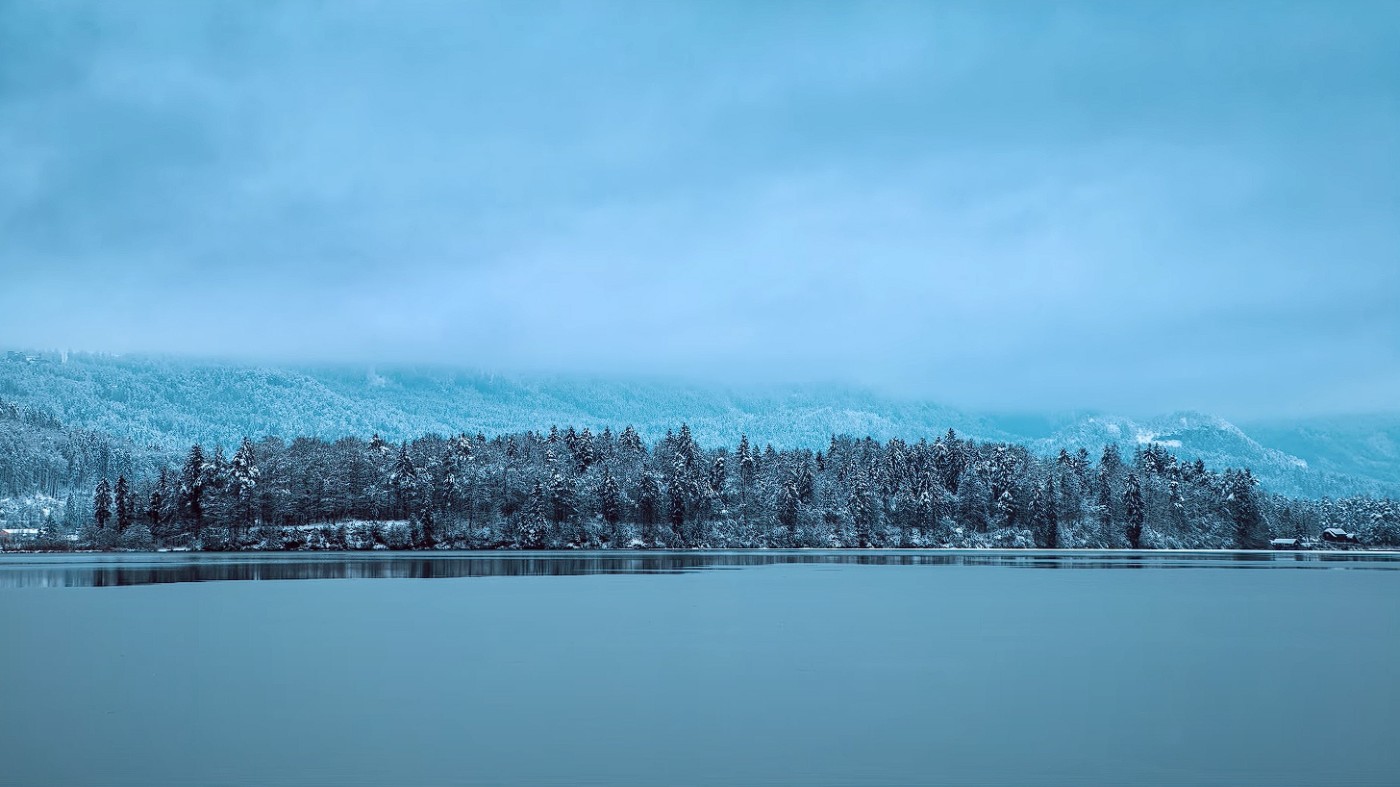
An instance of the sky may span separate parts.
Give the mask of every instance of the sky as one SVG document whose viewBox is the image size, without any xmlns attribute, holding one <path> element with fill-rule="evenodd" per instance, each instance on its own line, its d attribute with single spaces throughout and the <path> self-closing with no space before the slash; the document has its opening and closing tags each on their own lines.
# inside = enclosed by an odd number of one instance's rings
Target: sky
<svg viewBox="0 0 1400 787">
<path fill-rule="evenodd" d="M 186 2 L 0 0 L 0 346 L 350 363 L 428 362 L 512 372 L 685 378 L 734 384 L 838 382 L 984 409 L 1028 411 L 1098 408 L 1139 415 L 1191 408 L 1238 418 L 1400 411 L 1400 5 L 1385 2 L 881 3 Z"/>
</svg>

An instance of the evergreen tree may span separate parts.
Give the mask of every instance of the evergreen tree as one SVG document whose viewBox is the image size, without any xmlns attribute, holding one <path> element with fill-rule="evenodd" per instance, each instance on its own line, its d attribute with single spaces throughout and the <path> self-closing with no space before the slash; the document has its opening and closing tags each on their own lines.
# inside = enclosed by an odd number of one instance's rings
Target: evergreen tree
<svg viewBox="0 0 1400 787">
<path fill-rule="evenodd" d="M 620 435 L 618 441 L 620 449 L 626 454 L 634 457 L 646 454 L 646 447 L 635 429 L 629 424 Z"/>
<path fill-rule="evenodd" d="M 1128 473 L 1127 481 L 1124 485 L 1123 500 L 1123 514 L 1127 521 L 1128 549 L 1142 549 L 1142 524 L 1147 516 L 1147 509 L 1142 502 L 1142 486 L 1137 477 L 1137 473 Z"/>
<path fill-rule="evenodd" d="M 63 523 L 64 528 L 70 532 L 76 531 L 82 528 L 85 523 L 80 512 L 79 506 L 76 495 L 70 491 L 65 500 Z"/>
<path fill-rule="evenodd" d="M 967 455 L 954 430 L 950 428 L 945 435 L 934 443 L 934 463 L 945 489 L 951 494 L 957 494 L 961 478 L 968 461 Z"/>
<path fill-rule="evenodd" d="M 577 436 L 571 447 L 578 473 L 586 473 L 591 466 L 597 461 L 597 449 L 591 432 L 586 426 Z"/>
<path fill-rule="evenodd" d="M 1122 469 L 1122 462 L 1118 447 L 1114 444 L 1106 444 L 1100 459 L 1099 466 L 1096 511 L 1100 527 L 1100 536 L 1103 546 L 1108 547 L 1113 546 L 1116 540 L 1113 534 L 1113 523 L 1118 516 L 1115 507 L 1113 490 L 1118 476 Z"/>
<path fill-rule="evenodd" d="M 863 549 L 870 546 L 872 533 L 876 520 L 876 507 L 869 480 L 864 474 L 860 474 L 853 481 L 847 503 L 849 513 L 855 529 L 856 546 Z"/>
<path fill-rule="evenodd" d="M 649 546 L 655 544 L 656 538 L 655 529 L 660 517 L 660 489 L 655 477 L 650 473 L 644 472 L 639 481 L 637 497 L 637 511 L 638 523 L 641 527 L 644 542 Z"/>
<path fill-rule="evenodd" d="M 1036 538 L 1040 546 L 1050 549 L 1059 548 L 1059 525 L 1056 490 L 1052 479 L 1047 477 L 1043 485 L 1037 490 L 1032 502 L 1032 521 Z"/>
<path fill-rule="evenodd" d="M 600 516 L 609 528 L 609 540 L 615 544 L 617 533 L 617 526 L 621 518 L 620 488 L 611 472 L 605 466 L 598 490 Z"/>
<path fill-rule="evenodd" d="M 232 515 L 232 508 L 228 494 L 229 476 L 229 464 L 221 445 L 217 445 L 212 458 L 205 462 L 203 484 L 205 491 L 206 502 L 204 506 L 204 516 L 207 524 L 219 527 L 227 525 Z"/>
<path fill-rule="evenodd" d="M 115 487 L 114 497 L 115 506 L 116 528 L 118 535 L 124 532 L 133 524 L 135 517 L 135 503 L 132 491 L 124 475 L 119 475 Z"/>
<path fill-rule="evenodd" d="M 990 492 L 981 474 L 974 471 L 963 474 L 959 482 L 958 501 L 958 518 L 963 527 L 974 532 L 986 532 L 990 526 L 989 497 Z"/>
<path fill-rule="evenodd" d="M 1100 458 L 1100 471 L 1111 478 L 1114 477 L 1121 471 L 1123 464 L 1120 451 L 1116 444 L 1110 443 L 1105 445 Z"/>
<path fill-rule="evenodd" d="M 800 471 L 794 470 L 780 486 L 777 507 L 779 524 L 787 530 L 788 543 L 793 546 L 796 542 L 797 530 L 802 502 L 801 493 L 799 488 L 800 478 Z"/>
<path fill-rule="evenodd" d="M 557 471 L 548 479 L 548 484 L 545 491 L 549 505 L 551 523 L 558 527 L 572 523 L 577 513 L 577 508 L 573 483 L 563 472 Z"/>
<path fill-rule="evenodd" d="M 1225 478 L 1226 506 L 1235 526 L 1236 547 L 1242 549 L 1261 549 L 1268 545 L 1268 528 L 1254 487 L 1258 482 L 1247 469 L 1243 471 L 1228 471 Z"/>
<path fill-rule="evenodd" d="M 737 451 L 738 473 L 740 504 L 742 515 L 746 517 L 748 513 L 750 498 L 757 481 L 757 461 L 752 451 L 746 434 L 741 434 L 740 442 Z"/>
<path fill-rule="evenodd" d="M 793 480 L 799 502 L 805 506 L 810 506 L 815 496 L 815 478 L 807 462 L 803 459 L 799 464 Z"/>
<path fill-rule="evenodd" d="M 686 518 L 686 485 L 685 480 L 682 476 L 682 467 L 676 467 L 669 476 L 667 484 L 667 493 L 669 505 L 669 519 L 676 546 L 685 546 L 686 542 L 684 529 Z M 683 463 L 683 457 L 677 456 L 677 466 Z"/>
<path fill-rule="evenodd" d="M 201 536 L 204 523 L 204 496 L 207 476 L 203 451 L 199 444 L 195 444 L 188 454 L 180 476 L 180 493 L 179 506 L 182 518 L 189 530 L 197 539 Z"/>
<path fill-rule="evenodd" d="M 153 534 L 159 533 L 163 522 L 162 518 L 164 503 L 163 495 L 160 487 L 156 487 L 150 493 L 144 514 L 147 525 Z"/>
<path fill-rule="evenodd" d="M 682 423 L 676 439 L 676 452 L 683 459 L 686 470 L 693 470 L 698 464 L 699 449 L 694 440 L 688 424 Z"/>
<path fill-rule="evenodd" d="M 1145 517 L 1145 508 L 1139 480 L 1135 473 L 1128 473 L 1126 480 L 1126 489 L 1124 495 L 1124 507 L 1127 524 L 1126 536 L 1131 549 L 1140 549 Z"/>
<path fill-rule="evenodd" d="M 112 517 L 113 503 L 111 486 L 104 476 L 98 482 L 95 489 L 93 501 L 93 519 L 96 526 L 100 531 L 106 529 Z"/>
<path fill-rule="evenodd" d="M 709 481 L 709 487 L 712 492 L 717 495 L 723 492 L 726 479 L 726 464 L 724 455 L 719 455 L 715 459 L 711 466 Z"/>
<path fill-rule="evenodd" d="M 1014 528 L 1018 523 L 1018 511 L 1012 489 L 1008 486 L 998 495 L 995 502 L 997 526 L 1001 528 Z"/>
<path fill-rule="evenodd" d="M 388 481 L 398 519 L 407 518 L 414 507 L 419 480 L 419 473 L 408 451 L 408 443 L 404 442 L 401 446 L 396 460 L 392 466 Z"/>
<path fill-rule="evenodd" d="M 378 433 L 374 433 L 371 437 L 368 446 L 369 451 L 374 454 L 387 455 L 390 450 L 390 446 Z"/>
<path fill-rule="evenodd" d="M 245 533 L 253 527 L 256 518 L 255 493 L 260 473 L 253 441 L 245 436 L 233 458 L 230 468 L 230 481 L 236 501 L 234 516 L 234 524 Z"/>
<path fill-rule="evenodd" d="M 523 516 L 521 546 L 531 549 L 537 549 L 544 548 L 547 544 L 547 526 L 548 504 L 543 484 L 537 481 L 533 486 L 522 512 Z"/>
<path fill-rule="evenodd" d="M 1173 526 L 1178 530 L 1185 530 L 1187 525 L 1186 512 L 1186 502 L 1182 490 L 1181 481 L 1177 478 L 1173 478 L 1169 483 L 1168 496 L 1170 517 Z"/>
</svg>

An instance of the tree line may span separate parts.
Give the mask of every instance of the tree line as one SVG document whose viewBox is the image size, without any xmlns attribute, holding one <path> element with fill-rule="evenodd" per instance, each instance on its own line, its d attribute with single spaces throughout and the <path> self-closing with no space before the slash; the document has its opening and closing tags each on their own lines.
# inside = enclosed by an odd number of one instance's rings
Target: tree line
<svg viewBox="0 0 1400 787">
<path fill-rule="evenodd" d="M 81 522 L 80 544 L 97 548 L 292 549 L 445 548 L 498 549 L 616 548 L 905 547 L 1260 548 L 1272 537 L 1315 537 L 1324 527 L 1343 527 L 1373 545 L 1400 545 L 1400 504 L 1390 499 L 1297 500 L 1262 491 L 1249 469 L 1210 470 L 1199 460 L 1186 463 L 1159 445 L 1142 445 L 1127 457 L 1113 444 L 1094 457 L 1083 449 L 1042 458 L 1020 445 L 966 441 L 951 430 L 929 442 L 833 436 L 825 450 L 759 448 L 743 436 L 736 447 L 702 448 L 684 424 L 649 447 L 630 426 L 620 432 L 562 429 L 501 435 L 430 435 L 394 445 L 379 438 L 245 440 L 231 453 L 194 444 L 180 465 L 163 467 L 146 478 L 99 478 L 89 501 L 69 495 L 64 521 Z"/>
</svg>

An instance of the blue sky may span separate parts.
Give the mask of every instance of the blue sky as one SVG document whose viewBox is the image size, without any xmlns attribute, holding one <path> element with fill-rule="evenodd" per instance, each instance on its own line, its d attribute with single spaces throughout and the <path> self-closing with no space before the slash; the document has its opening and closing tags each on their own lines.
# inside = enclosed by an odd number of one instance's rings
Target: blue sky
<svg viewBox="0 0 1400 787">
<path fill-rule="evenodd" d="M 1106 408 L 1138 415 L 1190 407 L 1238 417 L 1400 410 L 1400 7 L 1392 3 L 683 3 L 39 2 L 0 0 L 0 344 L 326 361 L 433 361 L 494 369 L 787 383 L 839 381 L 986 409 Z"/>
</svg>

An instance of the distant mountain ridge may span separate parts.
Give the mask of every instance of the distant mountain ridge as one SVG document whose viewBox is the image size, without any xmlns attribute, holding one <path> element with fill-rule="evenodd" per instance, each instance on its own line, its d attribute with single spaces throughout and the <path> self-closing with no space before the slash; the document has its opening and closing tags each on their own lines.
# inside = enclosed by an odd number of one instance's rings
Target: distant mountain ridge
<svg viewBox="0 0 1400 787">
<path fill-rule="evenodd" d="M 244 435 L 315 436 L 378 435 L 397 441 L 427 433 L 500 432 L 547 429 L 551 425 L 617 429 L 631 423 L 646 439 L 655 439 L 684 420 L 701 444 L 735 444 L 742 432 L 760 444 L 821 449 L 832 434 L 917 440 L 949 430 L 981 440 L 1024 443 L 1042 454 L 1083 447 L 1095 453 L 1114 442 L 1129 452 L 1138 445 L 1159 443 L 1189 462 L 1199 458 L 1212 467 L 1249 467 L 1271 491 L 1308 498 L 1362 494 L 1400 496 L 1400 415 L 1263 424 L 1247 432 L 1225 420 L 1201 413 L 1181 412 L 1143 421 L 1103 414 L 1080 414 L 1060 423 L 1048 418 L 983 414 L 834 386 L 770 389 L 481 374 L 448 369 L 278 366 L 137 356 L 11 352 L 0 358 L 0 398 L 34 410 L 51 412 L 64 426 L 103 432 L 157 451 L 182 452 L 191 442 L 232 445 Z"/>
<path fill-rule="evenodd" d="M 1390 465 L 1376 464 L 1361 472 L 1344 470 L 1339 463 L 1328 466 L 1315 466 L 1306 458 L 1262 443 L 1239 427 L 1221 418 L 1194 412 L 1179 412 L 1142 421 L 1110 416 L 1088 416 L 1048 437 L 1033 441 L 1031 446 L 1042 453 L 1057 450 L 1062 446 L 1096 448 L 1112 441 L 1126 448 L 1155 443 L 1190 461 L 1199 458 L 1209 467 L 1248 467 L 1272 490 L 1309 498 L 1358 494 L 1395 495 L 1400 488 L 1400 455 Z"/>
</svg>

